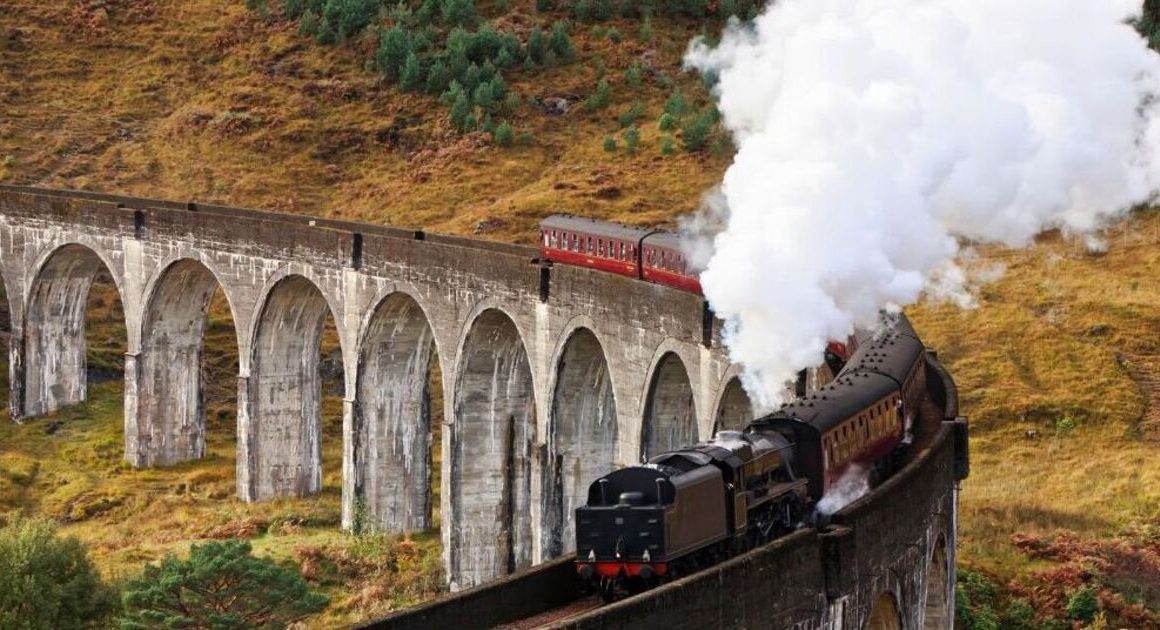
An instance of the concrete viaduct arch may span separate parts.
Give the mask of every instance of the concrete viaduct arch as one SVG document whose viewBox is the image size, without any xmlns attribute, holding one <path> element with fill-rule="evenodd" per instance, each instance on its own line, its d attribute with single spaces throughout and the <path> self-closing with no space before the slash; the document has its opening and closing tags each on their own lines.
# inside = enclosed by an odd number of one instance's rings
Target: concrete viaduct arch
<svg viewBox="0 0 1160 630">
<path fill-rule="evenodd" d="M 239 348 L 237 494 L 248 501 L 313 492 L 320 488 L 318 344 L 324 318 L 334 317 L 343 358 L 343 526 L 353 527 L 357 512 L 365 512 L 369 525 L 391 532 L 426 528 L 431 510 L 427 449 L 434 423 L 442 423 L 441 497 L 444 562 L 453 588 L 466 588 L 550 558 L 573 547 L 568 515 L 597 471 L 673 444 L 708 437 L 716 426 L 732 426 L 752 412 L 720 339 L 720 324 L 707 318 L 701 296 L 580 268 L 539 264 L 536 249 L 393 228 L 214 206 L 0 186 L 0 269 L 12 310 L 10 409 L 14 418 L 31 417 L 84 398 L 83 298 L 98 268 L 106 267 L 119 289 L 129 335 L 125 366 L 125 460 L 139 466 L 164 465 L 198 457 L 204 452 L 204 414 L 198 370 L 208 296 L 220 286 L 231 307 Z M 928 597 L 926 579 L 880 588 L 897 594 L 908 629 Z M 443 418 L 430 417 L 426 374 L 435 361 L 443 374 Z"/>
</svg>

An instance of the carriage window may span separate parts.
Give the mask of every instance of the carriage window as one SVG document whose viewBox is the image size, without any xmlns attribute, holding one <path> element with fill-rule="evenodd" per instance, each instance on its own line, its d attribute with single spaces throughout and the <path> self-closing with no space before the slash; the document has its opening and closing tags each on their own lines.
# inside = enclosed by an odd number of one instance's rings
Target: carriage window
<svg viewBox="0 0 1160 630">
<path fill-rule="evenodd" d="M 598 239 L 598 252 L 599 256 L 603 257 L 605 253 L 605 247 L 603 239 Z"/>
<path fill-rule="evenodd" d="M 587 237 L 587 254 L 594 254 L 594 245 L 592 237 Z"/>
<path fill-rule="evenodd" d="M 619 256 L 622 260 L 625 258 L 625 254 L 626 250 L 625 245 L 622 241 L 619 245 Z"/>
</svg>

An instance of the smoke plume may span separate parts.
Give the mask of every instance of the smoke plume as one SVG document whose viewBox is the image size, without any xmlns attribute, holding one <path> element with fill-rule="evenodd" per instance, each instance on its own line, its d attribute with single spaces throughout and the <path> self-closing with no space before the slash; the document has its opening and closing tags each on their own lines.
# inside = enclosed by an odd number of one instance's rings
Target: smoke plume
<svg viewBox="0 0 1160 630">
<path fill-rule="evenodd" d="M 727 337 L 733 357 L 747 368 L 747 388 L 761 406 L 777 403 L 784 384 L 800 368 L 818 364 L 826 339 L 844 339 L 856 326 L 871 328 L 881 308 L 896 309 L 916 301 L 925 288 L 963 301 L 970 276 L 958 262 L 959 238 L 1021 247 L 1046 228 L 1090 234 L 1133 205 L 1153 198 L 1158 180 L 1160 61 L 1128 22 L 1140 11 L 1140 0 L 777 0 L 749 25 L 730 24 L 715 49 L 695 41 L 686 55 L 687 65 L 719 76 L 716 92 L 724 122 L 739 149 L 719 191 L 726 223 L 715 238 L 702 283 L 713 308 L 727 323 Z"/>
</svg>

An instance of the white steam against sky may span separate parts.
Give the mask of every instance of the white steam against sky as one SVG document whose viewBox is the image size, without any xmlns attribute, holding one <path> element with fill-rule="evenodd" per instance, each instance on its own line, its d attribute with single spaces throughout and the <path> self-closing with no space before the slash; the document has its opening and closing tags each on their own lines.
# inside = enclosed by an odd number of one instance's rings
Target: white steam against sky
<svg viewBox="0 0 1160 630">
<path fill-rule="evenodd" d="M 715 49 L 695 42 L 685 56 L 688 66 L 717 73 L 719 108 L 739 150 L 722 183 L 718 201 L 725 220 L 701 279 L 714 311 L 727 322 L 727 338 L 733 358 L 746 366 L 747 389 L 763 407 L 777 403 L 786 381 L 802 368 L 818 364 L 826 339 L 844 339 L 856 326 L 872 328 L 880 309 L 913 304 L 924 290 L 962 296 L 967 276 L 956 262 L 960 252 L 957 237 L 1018 247 L 1046 228 L 1091 233 L 1133 205 L 1151 199 L 1158 187 L 1160 59 L 1127 22 L 1141 11 L 1138 0 L 777 0 L 749 26 L 730 25 Z"/>
</svg>

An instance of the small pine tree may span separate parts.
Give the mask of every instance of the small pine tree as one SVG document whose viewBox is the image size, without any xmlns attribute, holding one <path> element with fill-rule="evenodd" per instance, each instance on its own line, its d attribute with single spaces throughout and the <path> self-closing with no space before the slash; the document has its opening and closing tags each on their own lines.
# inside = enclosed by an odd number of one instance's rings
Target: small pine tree
<svg viewBox="0 0 1160 630">
<path fill-rule="evenodd" d="M 389 17 L 398 24 L 413 25 L 415 18 L 414 14 L 410 6 L 401 0 L 391 8 L 388 13 Z"/>
<path fill-rule="evenodd" d="M 458 131 L 465 132 L 471 130 L 475 127 L 474 109 L 471 101 L 467 96 L 465 92 L 461 91 L 456 96 L 449 113 L 449 117 L 452 124 Z"/>
<path fill-rule="evenodd" d="M 615 12 L 615 5 L 613 0 L 593 0 L 592 9 L 592 15 L 596 20 L 603 21 L 611 19 Z"/>
<path fill-rule="evenodd" d="M 497 12 L 502 14 L 507 13 L 510 9 L 510 0 L 495 0 L 494 4 L 494 8 Z"/>
<path fill-rule="evenodd" d="M 590 111 L 595 111 L 607 107 L 611 100 L 611 88 L 606 80 L 602 79 L 598 82 L 595 92 L 584 100 L 584 108 Z"/>
<path fill-rule="evenodd" d="M 442 0 L 441 9 L 441 15 L 445 23 L 453 25 L 467 25 L 472 24 L 476 21 L 477 15 L 475 6 L 473 0 Z"/>
<path fill-rule="evenodd" d="M 423 72 L 418 56 L 413 52 L 408 54 L 400 74 L 400 84 L 403 89 L 411 91 L 417 91 L 423 89 L 426 84 L 426 77 Z"/>
<path fill-rule="evenodd" d="M 470 92 L 474 92 L 475 88 L 482 82 L 482 69 L 474 63 L 471 63 L 459 78 L 460 81 L 465 89 Z"/>
<path fill-rule="evenodd" d="M 618 115 L 617 120 L 619 126 L 623 128 L 633 125 L 645 116 L 644 104 L 637 100 L 626 110 Z"/>
<path fill-rule="evenodd" d="M 381 34 L 379 47 L 376 56 L 376 63 L 380 72 L 389 79 L 394 80 L 398 79 L 402 67 L 411 51 L 411 44 L 407 33 L 400 25 L 396 25 Z"/>
<path fill-rule="evenodd" d="M 614 43 L 620 43 L 623 38 L 621 32 L 615 27 L 609 27 L 607 34 L 608 39 Z"/>
<path fill-rule="evenodd" d="M 724 18 L 735 16 L 739 14 L 738 4 L 737 0 L 721 0 L 719 7 L 719 15 Z"/>
<path fill-rule="evenodd" d="M 502 76 L 497 73 L 490 82 L 490 89 L 493 100 L 497 103 L 505 100 L 508 95 L 508 88 Z"/>
<path fill-rule="evenodd" d="M 495 101 L 491 89 L 491 84 L 485 81 L 477 86 L 473 93 L 473 101 L 474 105 L 486 111 L 490 111 L 495 106 Z"/>
<path fill-rule="evenodd" d="M 574 55 L 574 51 L 567 30 L 567 25 L 562 21 L 556 21 L 553 25 L 548 47 L 557 55 L 559 59 L 566 62 L 571 61 Z"/>
<path fill-rule="evenodd" d="M 604 151 L 609 152 L 615 152 L 617 149 L 617 143 L 614 137 L 609 135 L 604 138 L 603 147 Z"/>
<path fill-rule="evenodd" d="M 682 126 L 681 131 L 682 146 L 686 152 L 696 152 L 704 149 L 710 138 L 715 118 L 713 111 L 709 109 L 703 111 Z"/>
<path fill-rule="evenodd" d="M 514 65 L 515 61 L 523 58 L 523 50 L 519 38 L 510 32 L 506 32 L 501 35 L 501 42 L 502 50 L 508 53 L 512 60 Z"/>
<path fill-rule="evenodd" d="M 513 67 L 515 64 L 515 60 L 506 48 L 500 50 L 495 59 L 495 65 L 500 68 L 507 69 Z"/>
<path fill-rule="evenodd" d="M 271 559 L 252 556 L 249 542 L 238 540 L 192 545 L 188 559 L 180 560 L 171 554 L 156 565 L 147 565 L 141 574 L 126 584 L 123 597 L 124 613 L 120 621 L 121 628 L 162 627 L 283 627 L 294 621 L 323 609 L 327 604 L 326 596 L 311 590 L 298 571 L 281 566 Z"/>
<path fill-rule="evenodd" d="M 436 19 L 441 13 L 439 0 L 424 0 L 415 14 L 417 23 L 424 26 L 428 26 L 434 23 Z"/>
<path fill-rule="evenodd" d="M 619 10 L 622 17 L 627 18 L 636 18 L 639 14 L 639 0 L 622 0 Z"/>
<path fill-rule="evenodd" d="M 543 30 L 539 26 L 535 26 L 529 31 L 527 47 L 528 53 L 528 58 L 537 64 L 543 64 L 545 60 L 545 54 L 547 51 L 548 42 Z"/>
<path fill-rule="evenodd" d="M 428 93 L 435 94 L 442 94 L 448 87 L 451 80 L 450 72 L 446 64 L 441 60 L 436 60 L 429 69 L 426 79 L 426 89 Z"/>
<path fill-rule="evenodd" d="M 654 34 L 650 16 L 645 16 L 643 21 L 639 30 L 639 39 L 644 42 L 650 42 L 653 40 Z"/>
<path fill-rule="evenodd" d="M 673 138 L 670 136 L 665 136 L 661 139 L 660 146 L 660 150 L 661 154 L 666 156 L 671 155 L 675 152 L 675 148 Z"/>
<path fill-rule="evenodd" d="M 671 94 L 665 102 L 664 107 L 664 112 L 670 114 L 678 119 L 682 118 L 689 111 L 688 103 L 678 87 Z"/>
<path fill-rule="evenodd" d="M 625 82 L 632 88 L 638 90 L 643 86 L 643 68 L 638 62 L 634 62 L 625 72 Z"/>
<path fill-rule="evenodd" d="M 535 5 L 538 12 L 544 13 L 552 11 L 555 7 L 555 3 L 554 0 L 536 0 Z"/>
<path fill-rule="evenodd" d="M 572 5 L 572 14 L 578 21 L 587 22 L 591 20 L 593 16 L 593 0 L 575 0 Z"/>
<path fill-rule="evenodd" d="M 498 146 L 505 147 L 511 146 L 514 142 L 514 131 L 510 123 L 505 120 L 498 125 L 493 133 L 493 140 Z"/>
<path fill-rule="evenodd" d="M 628 128 L 623 135 L 626 151 L 631 154 L 635 153 L 640 141 L 640 129 L 635 125 Z"/>
<path fill-rule="evenodd" d="M 671 131 L 677 128 L 679 122 L 677 118 L 668 112 L 664 112 L 658 120 L 658 129 L 665 131 Z"/>
</svg>

